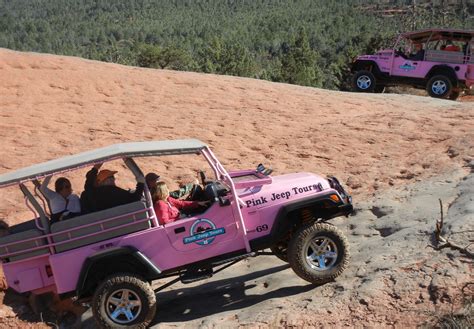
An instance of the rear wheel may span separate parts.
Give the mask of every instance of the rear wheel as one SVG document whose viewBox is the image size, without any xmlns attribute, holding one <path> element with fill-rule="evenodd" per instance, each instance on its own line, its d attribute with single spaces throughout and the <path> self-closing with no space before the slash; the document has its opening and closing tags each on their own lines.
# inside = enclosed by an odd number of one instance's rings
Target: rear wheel
<svg viewBox="0 0 474 329">
<path fill-rule="evenodd" d="M 431 78 L 428 82 L 427 87 L 427 91 L 430 96 L 436 98 L 445 98 L 443 99 L 449 98 L 451 94 L 453 89 L 451 80 L 447 77 L 443 75 L 436 75 Z"/>
<path fill-rule="evenodd" d="M 342 232 L 335 227 L 326 223 L 312 223 L 302 227 L 292 238 L 289 245 L 288 254 L 290 265 L 296 274 L 305 280 L 315 284 L 321 284 L 332 281 L 342 273 L 348 265 L 349 259 L 349 250 L 348 243 Z"/>
<path fill-rule="evenodd" d="M 105 279 L 99 286 L 94 295 L 92 303 L 92 309 L 95 320 L 99 327 L 104 328 L 147 328 L 154 317 L 156 312 L 156 298 L 153 290 L 149 284 L 139 277 L 132 274 L 118 274 Z"/>
<path fill-rule="evenodd" d="M 353 89 L 358 92 L 373 92 L 376 86 L 376 82 L 375 77 L 370 71 L 363 70 L 355 73 L 353 77 L 352 86 L 353 84 Z"/>
</svg>

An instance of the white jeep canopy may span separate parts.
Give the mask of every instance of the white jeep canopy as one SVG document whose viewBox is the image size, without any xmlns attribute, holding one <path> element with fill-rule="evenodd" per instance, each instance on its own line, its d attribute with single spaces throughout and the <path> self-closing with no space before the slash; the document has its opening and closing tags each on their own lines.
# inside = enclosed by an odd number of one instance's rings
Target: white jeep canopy
<svg viewBox="0 0 474 329">
<path fill-rule="evenodd" d="M 170 155 L 189 154 L 198 153 L 204 148 L 208 146 L 201 141 L 194 139 L 186 139 L 184 140 L 154 141 L 142 142 L 121 143 L 57 159 L 34 165 L 11 172 L 0 175 L 0 188 L 32 180 L 59 172 L 67 171 L 97 163 L 120 158 Z"/>
</svg>

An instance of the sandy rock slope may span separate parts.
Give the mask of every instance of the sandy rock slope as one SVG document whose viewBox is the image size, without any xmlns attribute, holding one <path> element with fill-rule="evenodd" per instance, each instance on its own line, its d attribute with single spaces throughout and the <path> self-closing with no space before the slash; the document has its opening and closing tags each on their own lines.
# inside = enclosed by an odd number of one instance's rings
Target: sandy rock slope
<svg viewBox="0 0 474 329">
<path fill-rule="evenodd" d="M 439 210 L 438 198 L 451 205 L 447 216 L 447 230 L 463 239 L 473 239 L 454 232 L 472 230 L 473 216 L 471 161 L 474 157 L 474 107 L 472 102 L 454 102 L 408 95 L 344 93 L 241 78 L 129 67 L 69 57 L 16 52 L 0 48 L 0 174 L 28 165 L 119 142 L 187 138 L 197 138 L 209 144 L 227 169 L 250 168 L 261 162 L 272 166 L 276 174 L 303 171 L 337 175 L 354 196 L 357 212 L 354 216 L 333 221 L 347 234 L 352 247 L 352 262 L 348 271 L 336 282 L 315 288 L 298 279 L 285 264 L 270 256 L 244 261 L 231 270 L 193 286 L 176 286 L 160 294 L 156 326 L 227 326 L 322 325 L 341 326 L 346 325 L 401 326 L 418 324 L 431 320 L 439 313 L 461 308 L 466 294 L 461 288 L 471 280 L 472 262 L 447 249 L 440 252 L 427 248 Z M 202 168 L 202 163 L 161 159 L 140 162 L 144 169 L 158 171 L 171 183 Z M 30 216 L 16 188 L 0 189 L 0 217 L 13 224 Z M 2 306 L 0 310 L 0 322 L 16 324 L 19 307 Z M 132 177 L 118 161 L 109 166 L 119 170 L 118 183 L 122 186 L 133 186 Z M 77 193 L 82 190 L 84 170 L 70 176 Z M 83 326 L 91 326 L 87 311 L 83 316 Z M 24 310 L 24 319 L 30 321 L 28 310 Z"/>
</svg>

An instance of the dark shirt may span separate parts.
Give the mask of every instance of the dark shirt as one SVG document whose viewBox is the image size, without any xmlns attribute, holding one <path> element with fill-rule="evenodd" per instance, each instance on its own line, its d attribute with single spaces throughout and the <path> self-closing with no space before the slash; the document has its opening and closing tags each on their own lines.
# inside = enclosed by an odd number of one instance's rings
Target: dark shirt
<svg viewBox="0 0 474 329">
<path fill-rule="evenodd" d="M 113 185 L 101 186 L 96 186 L 95 182 L 98 172 L 97 168 L 92 168 L 86 175 L 86 180 L 83 193 L 81 195 L 81 208 L 87 212 L 91 212 L 98 211 L 141 200 L 144 189 L 144 183 L 137 183 L 135 191 L 133 193 Z"/>
<path fill-rule="evenodd" d="M 409 59 L 412 60 L 423 60 L 424 58 L 425 52 L 426 51 L 422 49 L 420 50 L 415 54 L 411 55 Z"/>
</svg>

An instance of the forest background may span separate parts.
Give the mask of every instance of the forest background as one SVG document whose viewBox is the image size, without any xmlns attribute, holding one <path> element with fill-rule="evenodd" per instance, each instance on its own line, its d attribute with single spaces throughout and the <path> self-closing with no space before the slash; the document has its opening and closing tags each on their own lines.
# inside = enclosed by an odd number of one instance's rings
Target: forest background
<svg viewBox="0 0 474 329">
<path fill-rule="evenodd" d="M 349 87 L 350 65 L 355 55 L 371 53 L 383 47 L 391 47 L 398 33 L 417 29 L 435 27 L 474 29 L 474 0 L 437 0 L 433 1 L 413 0 L 398 1 L 384 0 L 377 1 L 273 0 L 86 0 L 34 0 L 24 1 L 0 0 L 0 47 L 17 50 L 77 56 L 95 60 L 145 67 L 233 75 L 308 86 L 345 90 Z"/>
</svg>

